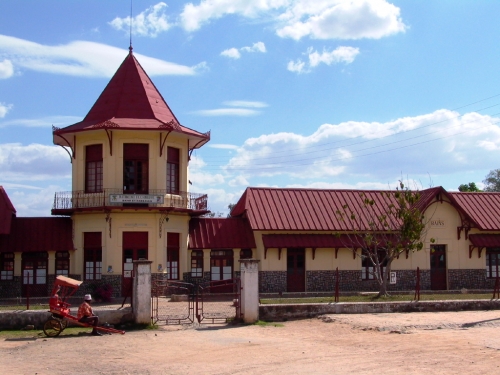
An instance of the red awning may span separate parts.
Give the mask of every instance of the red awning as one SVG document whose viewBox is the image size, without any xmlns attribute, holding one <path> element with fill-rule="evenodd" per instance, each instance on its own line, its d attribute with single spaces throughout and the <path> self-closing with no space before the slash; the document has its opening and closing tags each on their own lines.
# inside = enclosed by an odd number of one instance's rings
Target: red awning
<svg viewBox="0 0 500 375">
<path fill-rule="evenodd" d="M 189 241 L 189 249 L 213 249 L 256 248 L 254 237 L 247 220 L 238 218 L 193 218 L 190 220 Z"/>
<path fill-rule="evenodd" d="M 72 238 L 72 223 L 71 218 L 61 217 L 24 217 L 22 218 L 14 218 L 12 221 L 12 226 L 10 234 L 0 236 L 0 252 L 28 252 L 51 251 L 67 251 L 75 249 Z"/>
<path fill-rule="evenodd" d="M 347 235 L 338 236 L 331 234 L 270 234 L 262 236 L 263 242 L 265 248 L 292 248 L 297 247 L 320 248 L 342 248 L 349 247 L 352 242 Z"/>
<path fill-rule="evenodd" d="M 365 240 L 362 236 L 352 234 L 352 235 L 343 234 L 339 235 L 333 234 L 268 234 L 262 236 L 263 240 L 264 248 L 292 248 L 296 247 L 303 248 L 362 248 L 367 247 Z M 383 247 L 386 242 L 390 240 L 394 241 L 397 240 L 394 235 L 388 234 L 379 234 L 377 240 L 378 246 Z"/>
<path fill-rule="evenodd" d="M 484 247 L 500 247 L 500 234 L 471 234 L 470 236 L 469 234 L 469 239 L 474 246 L 477 247 L 483 248 Z"/>
</svg>

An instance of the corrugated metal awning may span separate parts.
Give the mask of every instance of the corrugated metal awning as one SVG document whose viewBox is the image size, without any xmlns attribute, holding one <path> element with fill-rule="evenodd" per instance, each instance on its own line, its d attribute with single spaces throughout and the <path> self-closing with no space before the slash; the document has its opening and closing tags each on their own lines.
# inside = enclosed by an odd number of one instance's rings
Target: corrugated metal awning
<svg viewBox="0 0 500 375">
<path fill-rule="evenodd" d="M 472 244 L 476 247 L 481 247 L 479 248 L 488 247 L 500 247 L 500 234 L 470 234 L 469 238 Z"/>
<path fill-rule="evenodd" d="M 263 242 L 265 248 L 341 248 L 348 247 L 351 242 L 346 235 L 338 236 L 331 234 L 267 234 L 262 236 Z"/>
<path fill-rule="evenodd" d="M 189 249 L 219 249 L 250 248 L 256 248 L 253 233 L 246 219 L 236 218 L 191 218 L 189 225 Z"/>
</svg>

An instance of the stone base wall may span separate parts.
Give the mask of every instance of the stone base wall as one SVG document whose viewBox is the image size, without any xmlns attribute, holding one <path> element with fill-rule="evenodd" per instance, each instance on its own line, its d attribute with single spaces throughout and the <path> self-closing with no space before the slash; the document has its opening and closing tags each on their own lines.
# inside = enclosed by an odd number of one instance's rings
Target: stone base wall
<svg viewBox="0 0 500 375">
<path fill-rule="evenodd" d="M 353 270 L 339 271 L 339 292 L 376 291 L 380 289 L 378 283 L 374 280 L 363 280 L 361 277 L 361 271 Z M 306 279 L 305 292 L 332 292 L 335 290 L 336 276 L 336 271 L 326 270 L 320 271 L 306 271 Z M 261 271 L 259 274 L 259 293 L 274 293 L 287 292 L 287 271 Z M 387 284 L 388 291 L 395 291 L 399 290 L 403 291 L 414 290 L 416 286 L 416 270 L 396 270 L 396 284 Z M 420 272 L 420 288 L 425 291 L 430 289 L 430 270 L 424 270 Z"/>
<path fill-rule="evenodd" d="M 469 289 L 493 289 L 495 285 L 495 279 L 491 278 L 486 278 L 486 269 L 465 269 L 461 270 L 453 269 L 449 269 L 448 272 L 448 289 L 452 290 Z"/>
<path fill-rule="evenodd" d="M 210 282 L 211 278 L 211 276 L 210 272 L 205 272 L 203 273 L 203 277 L 193 277 L 191 276 L 191 272 L 187 272 L 183 273 L 183 279 L 182 281 L 196 285 L 204 285 Z"/>
<path fill-rule="evenodd" d="M 259 271 L 259 293 L 278 293 L 287 291 L 287 271 Z"/>
</svg>

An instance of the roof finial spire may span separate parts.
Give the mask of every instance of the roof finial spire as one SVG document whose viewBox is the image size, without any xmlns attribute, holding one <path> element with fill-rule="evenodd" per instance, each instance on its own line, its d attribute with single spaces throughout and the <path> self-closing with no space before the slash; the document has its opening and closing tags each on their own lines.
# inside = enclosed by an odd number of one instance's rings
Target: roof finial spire
<svg viewBox="0 0 500 375">
<path fill-rule="evenodd" d="M 133 49 L 132 44 L 132 4 L 133 0 L 130 0 L 130 38 L 129 53 L 131 54 Z"/>
</svg>

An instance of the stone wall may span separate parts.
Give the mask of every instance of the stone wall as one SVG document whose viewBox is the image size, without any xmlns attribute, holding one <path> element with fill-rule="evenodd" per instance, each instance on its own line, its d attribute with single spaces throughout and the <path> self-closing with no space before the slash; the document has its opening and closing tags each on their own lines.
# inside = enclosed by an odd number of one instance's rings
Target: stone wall
<svg viewBox="0 0 500 375">
<path fill-rule="evenodd" d="M 455 300 L 453 301 L 430 301 L 408 302 L 384 302 L 362 303 L 335 303 L 313 304 L 303 304 L 291 305 L 287 304 L 277 305 L 259 305 L 259 319 L 265 321 L 283 321 L 297 319 L 311 318 L 326 314 L 354 314 L 371 313 L 420 312 L 453 311 L 496 310 L 500 309 L 500 300 Z"/>
<path fill-rule="evenodd" d="M 469 289 L 493 289 L 495 285 L 495 279 L 491 278 L 486 278 L 486 269 L 464 269 L 460 270 L 456 269 L 449 269 L 448 272 L 448 289 L 452 290 Z"/>
<path fill-rule="evenodd" d="M 287 291 L 287 271 L 259 271 L 259 293 L 278 293 Z"/>
<path fill-rule="evenodd" d="M 345 270 L 339 272 L 339 292 L 345 292 L 368 291 L 379 291 L 379 284 L 374 280 L 363 280 L 361 277 L 361 270 Z M 331 292 L 335 290 L 336 276 L 336 271 L 324 270 L 322 271 L 306 271 L 306 279 L 305 292 Z M 287 291 L 287 271 L 261 271 L 259 274 L 259 289 L 260 293 L 278 293 Z M 414 290 L 416 285 L 416 270 L 396 270 L 396 284 L 388 284 L 388 291 L 394 291 L 399 290 L 403 291 Z M 425 270 L 420 272 L 420 289 L 425 290 L 430 289 L 430 270 Z"/>
</svg>

